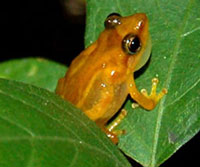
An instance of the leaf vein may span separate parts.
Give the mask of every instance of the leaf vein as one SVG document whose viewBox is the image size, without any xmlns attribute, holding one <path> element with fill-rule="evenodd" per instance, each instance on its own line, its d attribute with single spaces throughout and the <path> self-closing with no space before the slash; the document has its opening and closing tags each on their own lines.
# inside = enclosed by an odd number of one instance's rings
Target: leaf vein
<svg viewBox="0 0 200 167">
<path fill-rule="evenodd" d="M 173 54 L 172 55 L 172 59 L 171 64 L 170 64 L 165 83 L 164 85 L 166 85 L 166 88 L 169 88 L 170 82 L 171 84 L 172 75 L 171 75 L 174 69 L 176 61 L 177 61 L 178 51 L 180 47 L 181 41 L 181 35 L 184 30 L 186 26 L 187 19 L 190 13 L 191 4 L 192 0 L 190 0 L 188 3 L 186 10 L 188 10 L 187 11 L 183 19 L 183 22 L 181 26 L 180 24 L 179 31 L 180 29 L 178 36 L 177 34 L 177 39 Z M 158 114 L 155 128 L 154 141 L 152 149 L 152 154 L 150 167 L 151 166 L 153 167 L 156 166 L 156 155 L 158 143 L 158 139 L 160 134 L 161 123 L 163 114 L 165 99 L 166 101 L 166 97 L 164 97 L 160 103 L 159 106 L 158 110 Z"/>
<path fill-rule="evenodd" d="M 99 139 L 99 138 L 96 134 L 96 133 L 93 132 L 83 121 L 79 120 L 82 125 L 95 136 L 97 140 L 100 140 L 99 141 L 110 154 L 113 155 L 112 159 L 114 156 L 115 161 L 122 165 L 123 167 L 123 163 L 120 160 L 116 158 L 113 152 L 107 147 L 103 141 Z M 42 96 L 38 96 L 38 95 L 32 92 L 31 93 L 29 92 L 25 92 L 26 93 L 31 95 L 35 95 L 35 96 L 40 98 L 43 99 L 47 100 L 53 104 L 59 109 L 65 112 L 66 113 L 67 113 L 64 108 L 63 108 L 52 101 L 48 99 L 43 98 Z M 21 87 L 15 85 L 15 84 L 7 83 L 10 84 L 14 87 L 19 89 L 24 92 L 24 91 Z M 75 116 L 70 113 L 70 117 L 71 116 L 75 118 Z M 71 129 L 70 130 L 69 128 L 70 132 L 74 133 Z M 95 147 L 93 145 L 87 144 L 90 145 L 91 147 Z M 79 138 L 76 134 L 74 134 L 75 136 Z M 67 128 L 67 127 L 64 126 L 64 128 L 68 129 Z M 41 111 L 40 111 L 40 112 L 44 113 Z"/>
<path fill-rule="evenodd" d="M 45 112 L 43 112 L 39 109 L 32 105 L 33 104 L 28 103 L 25 101 L 21 99 L 19 99 L 11 95 L 4 92 L 5 91 L 0 90 L 0 93 L 4 94 L 4 95 L 9 97 L 19 102 L 32 108 L 41 113 L 45 115 L 49 118 L 55 121 L 62 126 L 67 130 L 71 132 L 71 133 L 75 135 L 75 137 L 76 137 L 81 140 L 79 136 L 78 136 L 69 128 L 63 124 L 58 120 Z M 35 136 L 34 133 L 31 132 L 32 136 Z M 24 128 L 22 129 L 26 129 L 26 128 L 20 125 L 22 127 Z M 25 93 L 29 94 L 28 92 Z M 30 130 L 29 131 L 30 133 Z"/>
<path fill-rule="evenodd" d="M 197 86 L 200 81 L 200 77 L 193 85 L 184 92 L 171 103 L 166 106 L 165 108 L 170 106 L 177 102 L 181 99 L 194 88 Z"/>
<path fill-rule="evenodd" d="M 18 127 L 26 132 L 31 136 L 32 136 L 32 137 L 36 135 L 31 131 L 25 127 L 13 121 L 12 121 L 9 119 L 5 117 L 4 117 L 1 115 L 0 117 L 1 119 L 6 121 L 9 122 L 9 123 L 14 125 Z"/>
</svg>

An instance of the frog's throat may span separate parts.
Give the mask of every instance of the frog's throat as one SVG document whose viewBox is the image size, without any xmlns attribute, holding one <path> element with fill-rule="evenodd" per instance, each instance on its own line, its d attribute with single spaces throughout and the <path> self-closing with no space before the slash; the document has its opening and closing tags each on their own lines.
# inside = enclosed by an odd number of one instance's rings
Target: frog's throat
<svg viewBox="0 0 200 167">
<path fill-rule="evenodd" d="M 152 43 L 151 44 L 151 39 L 150 35 L 149 35 L 146 46 L 145 50 L 139 61 L 136 66 L 134 71 L 137 71 L 138 70 L 145 65 L 149 58 L 151 53 Z"/>
</svg>

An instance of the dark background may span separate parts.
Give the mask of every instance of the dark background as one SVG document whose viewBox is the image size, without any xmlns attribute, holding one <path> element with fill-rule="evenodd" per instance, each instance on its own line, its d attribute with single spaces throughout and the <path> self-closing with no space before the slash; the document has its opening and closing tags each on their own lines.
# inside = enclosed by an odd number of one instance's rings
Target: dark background
<svg viewBox="0 0 200 167">
<path fill-rule="evenodd" d="M 78 17 L 71 17 L 67 15 L 60 4 L 58 0 L 50 0 L 46 1 L 42 0 L 38 0 L 32 1 L 29 0 L 25 1 L 7 1 L 6 3 L 2 1 L 0 4 L 0 62 L 15 58 L 32 57 L 41 57 L 49 59 L 68 65 L 71 61 L 80 51 L 84 49 L 84 27 L 85 25 L 84 20 L 84 16 Z M 200 149 L 199 145 L 200 137 L 200 133 L 191 140 L 191 141 L 186 144 L 161 166 L 164 167 L 185 166 L 198 166 L 199 161 Z M 133 166 L 140 166 L 136 163 L 132 161 Z"/>
<path fill-rule="evenodd" d="M 77 55 L 80 51 L 84 49 L 84 44 L 83 46 L 84 38 L 84 19 L 81 19 L 81 17 L 73 18 L 67 15 L 58 0 L 38 0 L 30 1 L 32 0 L 22 1 L 24 0 L 16 1 L 8 1 L 5 3 L 0 3 L 0 25 L 1 29 L 0 34 L 0 59 L 1 61 L 10 59 L 14 58 L 29 57 L 42 57 L 61 62 L 65 64 L 69 64 L 72 58 Z"/>
</svg>

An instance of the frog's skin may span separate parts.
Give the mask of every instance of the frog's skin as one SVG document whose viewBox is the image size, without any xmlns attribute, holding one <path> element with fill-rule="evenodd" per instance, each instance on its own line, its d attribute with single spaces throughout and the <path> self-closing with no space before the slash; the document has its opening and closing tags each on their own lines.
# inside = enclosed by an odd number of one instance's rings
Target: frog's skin
<svg viewBox="0 0 200 167">
<path fill-rule="evenodd" d="M 79 108 L 92 120 L 111 137 L 113 142 L 117 144 L 118 140 L 115 132 L 113 129 L 120 120 L 124 116 L 126 112 L 123 112 L 111 127 L 106 128 L 106 124 L 121 107 L 129 94 L 139 105 L 148 110 L 152 110 L 167 91 L 165 88 L 158 94 L 156 94 L 156 87 L 159 79 L 154 78 L 150 95 L 149 96 L 144 88 L 140 93 L 136 87 L 133 76 L 134 72 L 142 67 L 147 61 L 151 52 L 151 41 L 148 29 L 149 24 L 146 15 L 142 13 L 138 13 L 127 17 L 122 17 L 117 14 L 113 14 L 107 17 L 105 24 L 105 30 L 101 33 L 96 41 L 83 51 L 73 60 L 65 76 L 59 80 L 56 90 L 56 93 L 66 100 L 68 100 Z"/>
</svg>

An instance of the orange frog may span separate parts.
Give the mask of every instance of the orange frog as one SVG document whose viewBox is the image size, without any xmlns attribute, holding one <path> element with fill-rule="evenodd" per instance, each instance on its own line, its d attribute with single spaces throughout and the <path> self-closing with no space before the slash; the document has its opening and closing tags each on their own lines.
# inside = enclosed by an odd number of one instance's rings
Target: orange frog
<svg viewBox="0 0 200 167">
<path fill-rule="evenodd" d="M 105 21 L 105 30 L 100 35 L 98 39 L 91 45 L 79 54 L 72 62 L 64 78 L 59 79 L 56 91 L 61 97 L 69 101 L 78 107 L 106 133 L 114 143 L 118 143 L 117 135 L 124 132 L 120 131 L 114 130 L 115 127 L 126 114 L 125 110 L 122 110 L 121 114 L 111 124 L 107 126 L 107 122 L 117 113 L 126 99 L 128 94 L 140 105 L 147 110 L 152 110 L 167 91 L 165 88 L 158 94 L 156 94 L 156 88 L 158 81 L 157 77 L 152 80 L 152 89 L 150 95 L 148 95 L 146 90 L 142 88 L 141 92 L 137 90 L 134 80 L 133 73 L 142 67 L 147 61 L 151 52 L 151 40 L 148 29 L 148 20 L 145 14 L 141 13 L 125 17 L 122 17 L 118 14 L 114 13 L 109 15 Z"/>
</svg>

